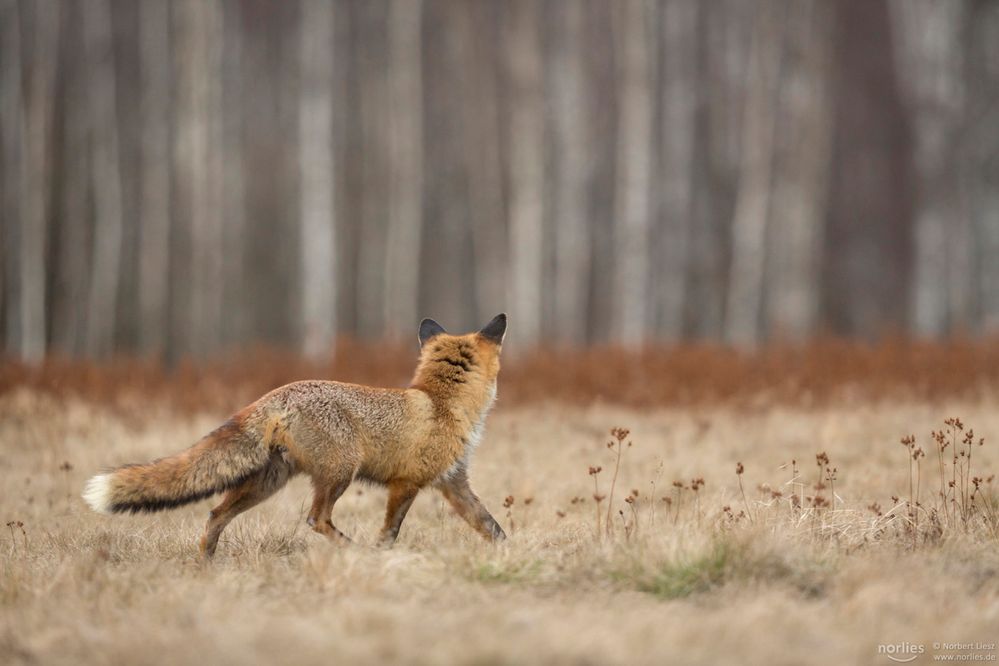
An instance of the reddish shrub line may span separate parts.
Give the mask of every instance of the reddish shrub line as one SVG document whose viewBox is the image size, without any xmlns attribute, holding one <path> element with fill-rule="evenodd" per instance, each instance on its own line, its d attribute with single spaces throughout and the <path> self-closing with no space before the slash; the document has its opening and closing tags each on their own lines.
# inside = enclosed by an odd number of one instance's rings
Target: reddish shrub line
<svg viewBox="0 0 999 666">
<path fill-rule="evenodd" d="M 971 397 L 999 388 L 999 339 L 934 342 L 894 339 L 869 344 L 827 338 L 800 345 L 775 344 L 751 353 L 716 345 L 650 346 L 637 351 L 604 345 L 580 349 L 543 349 L 507 356 L 499 382 L 503 405 L 554 400 L 582 404 L 598 401 L 641 407 L 728 404 L 749 407 L 759 404 L 782 403 L 806 406 L 839 400 L 924 399 Z M 137 400 L 161 400 L 185 411 L 214 411 L 234 409 L 272 388 L 297 379 L 322 378 L 384 386 L 406 386 L 418 354 L 412 345 L 362 343 L 344 340 L 331 363 L 314 363 L 288 352 L 260 347 L 205 361 L 185 360 L 169 368 L 159 362 L 125 357 L 99 362 L 52 357 L 35 366 L 8 359 L 0 360 L 0 395 L 24 387 L 58 397 L 71 396 L 114 406 L 135 405 Z"/>
</svg>

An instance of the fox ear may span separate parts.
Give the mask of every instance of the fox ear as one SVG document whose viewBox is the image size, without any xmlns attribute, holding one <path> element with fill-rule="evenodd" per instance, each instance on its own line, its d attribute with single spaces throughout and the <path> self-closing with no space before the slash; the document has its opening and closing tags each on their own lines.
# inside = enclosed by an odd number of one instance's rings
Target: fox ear
<svg viewBox="0 0 999 666">
<path fill-rule="evenodd" d="M 495 317 L 484 327 L 480 330 L 479 334 L 483 337 L 493 342 L 498 345 L 502 344 L 507 326 L 507 317 L 505 313 L 501 313 Z"/>
<path fill-rule="evenodd" d="M 438 335 L 446 333 L 446 330 L 438 323 L 432 319 L 428 318 L 424 318 L 420 325 L 419 332 L 419 339 L 421 347 L 426 344 L 429 340 Z"/>
</svg>

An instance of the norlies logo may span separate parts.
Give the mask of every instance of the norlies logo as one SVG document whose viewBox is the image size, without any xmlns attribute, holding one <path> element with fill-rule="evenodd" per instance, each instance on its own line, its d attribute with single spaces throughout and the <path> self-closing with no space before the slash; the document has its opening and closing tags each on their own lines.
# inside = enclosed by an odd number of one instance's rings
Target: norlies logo
<svg viewBox="0 0 999 666">
<path fill-rule="evenodd" d="M 915 644 L 908 642 L 894 644 L 878 644 L 878 654 L 885 655 L 891 660 L 902 663 L 906 663 L 912 661 L 925 652 L 925 647 L 921 644 Z"/>
</svg>

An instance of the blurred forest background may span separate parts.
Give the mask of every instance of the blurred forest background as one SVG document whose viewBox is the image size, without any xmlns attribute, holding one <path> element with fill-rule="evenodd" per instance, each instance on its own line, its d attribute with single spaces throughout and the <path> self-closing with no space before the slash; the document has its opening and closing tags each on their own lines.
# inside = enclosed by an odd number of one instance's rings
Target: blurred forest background
<svg viewBox="0 0 999 666">
<path fill-rule="evenodd" d="M 2 228 L 0 335 L 7 355 L 29 360 L 51 353 L 95 357 L 119 354 L 202 356 L 261 342 L 324 357 L 337 337 L 411 339 L 421 316 L 433 316 L 450 329 L 471 330 L 505 309 L 516 345 L 715 340 L 750 346 L 769 339 L 798 340 L 825 333 L 870 338 L 889 331 L 928 337 L 999 329 L 999 3 L 986 0 L 509 0 L 219 0 L 0 0 L 0 117 Z"/>
</svg>

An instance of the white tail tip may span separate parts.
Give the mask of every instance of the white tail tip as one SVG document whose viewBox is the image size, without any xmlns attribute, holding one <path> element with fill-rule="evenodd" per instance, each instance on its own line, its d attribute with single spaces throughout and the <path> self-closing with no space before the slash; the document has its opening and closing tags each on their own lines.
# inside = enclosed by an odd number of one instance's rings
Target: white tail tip
<svg viewBox="0 0 999 666">
<path fill-rule="evenodd" d="M 111 474 L 101 474 L 91 478 L 86 485 L 82 497 L 92 510 L 99 513 L 110 514 L 111 496 Z"/>
</svg>

